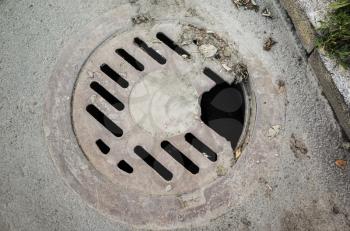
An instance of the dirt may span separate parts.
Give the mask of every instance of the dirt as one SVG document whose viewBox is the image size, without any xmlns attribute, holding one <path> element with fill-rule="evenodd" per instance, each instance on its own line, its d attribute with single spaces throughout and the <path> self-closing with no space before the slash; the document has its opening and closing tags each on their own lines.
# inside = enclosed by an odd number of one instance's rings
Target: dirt
<svg viewBox="0 0 350 231">
<path fill-rule="evenodd" d="M 253 0 L 232 0 L 232 1 L 235 5 L 238 8 L 243 7 L 245 9 L 250 10 L 259 11 L 259 7 L 255 1 Z"/>
<path fill-rule="evenodd" d="M 235 83 L 241 82 L 248 79 L 249 75 L 246 65 L 242 62 L 238 56 L 238 52 L 234 48 L 228 44 L 228 42 L 216 33 L 203 28 L 199 28 L 193 25 L 185 25 L 183 28 L 181 37 L 180 38 L 180 43 L 184 46 L 194 44 L 198 47 L 198 51 L 202 54 L 204 58 L 209 58 L 215 60 L 217 60 L 226 71 L 235 74 Z M 203 47 L 211 47 L 211 50 L 216 50 L 215 54 L 208 56 L 206 52 L 203 52 Z"/>
<path fill-rule="evenodd" d="M 149 15 L 147 14 L 141 14 L 139 15 L 138 15 L 132 18 L 132 21 L 134 25 L 142 24 L 145 23 L 149 23 L 155 20 Z"/>
<path fill-rule="evenodd" d="M 273 38 L 270 37 L 266 39 L 264 43 L 263 49 L 266 51 L 270 51 L 273 46 L 277 43 Z"/>
<path fill-rule="evenodd" d="M 301 159 L 299 158 L 309 157 L 306 154 L 308 153 L 308 149 L 304 142 L 300 139 L 296 138 L 294 134 L 291 135 L 290 144 L 290 148 L 294 154 L 296 158 Z"/>
</svg>

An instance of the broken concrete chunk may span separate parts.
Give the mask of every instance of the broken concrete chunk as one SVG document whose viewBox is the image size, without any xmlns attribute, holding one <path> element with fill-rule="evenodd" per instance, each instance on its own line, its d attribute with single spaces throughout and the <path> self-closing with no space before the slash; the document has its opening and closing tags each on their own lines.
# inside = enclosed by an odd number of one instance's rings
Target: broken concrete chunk
<svg viewBox="0 0 350 231">
<path fill-rule="evenodd" d="M 212 57 L 217 53 L 218 49 L 214 46 L 210 44 L 204 44 L 199 47 L 199 49 L 201 53 L 204 57 L 208 58 Z"/>
</svg>

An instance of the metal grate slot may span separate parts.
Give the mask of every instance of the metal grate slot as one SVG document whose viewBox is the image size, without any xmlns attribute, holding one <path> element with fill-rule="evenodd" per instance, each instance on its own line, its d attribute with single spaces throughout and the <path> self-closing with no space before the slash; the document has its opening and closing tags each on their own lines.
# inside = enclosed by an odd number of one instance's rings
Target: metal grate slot
<svg viewBox="0 0 350 231">
<path fill-rule="evenodd" d="M 164 179 L 167 181 L 169 181 L 172 179 L 173 175 L 173 174 L 160 163 L 150 154 L 142 147 L 140 146 L 136 146 L 134 149 L 135 154 L 139 156 L 142 159 L 152 168 Z"/>
<path fill-rule="evenodd" d="M 129 174 L 133 173 L 133 168 L 125 161 L 123 160 L 119 162 L 117 166 L 118 166 L 119 169 Z"/>
<path fill-rule="evenodd" d="M 222 84 L 226 82 L 222 79 L 222 78 L 209 68 L 205 67 L 203 72 L 204 74 L 217 84 Z"/>
<path fill-rule="evenodd" d="M 119 127 L 112 121 L 102 112 L 96 107 L 93 105 L 89 105 L 86 107 L 86 111 L 88 112 L 102 125 L 114 135 L 117 137 L 121 137 L 123 134 L 123 132 L 121 128 Z"/>
<path fill-rule="evenodd" d="M 116 72 L 108 65 L 107 64 L 103 64 L 100 66 L 100 70 L 108 76 L 114 81 L 118 84 L 123 88 L 127 88 L 129 85 L 128 81 L 127 81 Z"/>
<path fill-rule="evenodd" d="M 186 58 L 190 58 L 190 54 L 185 50 L 179 46 L 172 40 L 163 33 L 162 32 L 158 32 L 160 33 L 157 33 L 156 37 L 171 49 L 175 51 L 175 52 L 181 56 L 186 56 Z"/>
<path fill-rule="evenodd" d="M 147 45 L 144 41 L 139 38 L 135 38 L 134 41 L 135 44 L 143 50 L 151 57 L 160 64 L 164 65 L 166 63 L 166 59 L 156 51 L 152 48 Z"/>
<path fill-rule="evenodd" d="M 217 154 L 213 151 L 205 144 L 192 134 L 191 133 L 187 133 L 185 136 L 185 140 L 200 152 L 205 156 L 211 161 L 213 162 L 217 161 Z"/>
<path fill-rule="evenodd" d="M 179 163 L 189 171 L 193 174 L 197 174 L 199 171 L 199 167 L 195 164 L 186 156 L 169 142 L 168 141 L 164 141 L 161 143 L 161 147 L 167 152 Z"/>
<path fill-rule="evenodd" d="M 108 102 L 115 108 L 120 111 L 122 111 L 124 108 L 125 107 L 123 103 L 120 101 L 103 87 L 98 83 L 96 82 L 92 82 L 90 85 L 91 88 Z"/>
<path fill-rule="evenodd" d="M 96 141 L 96 144 L 102 153 L 106 155 L 107 154 L 110 152 L 110 147 L 106 144 L 100 139 Z"/>
<path fill-rule="evenodd" d="M 126 51 L 123 49 L 118 49 L 117 48 L 116 53 L 120 56 L 132 66 L 137 70 L 139 71 L 143 71 L 144 69 L 144 65 L 142 64 Z"/>
</svg>

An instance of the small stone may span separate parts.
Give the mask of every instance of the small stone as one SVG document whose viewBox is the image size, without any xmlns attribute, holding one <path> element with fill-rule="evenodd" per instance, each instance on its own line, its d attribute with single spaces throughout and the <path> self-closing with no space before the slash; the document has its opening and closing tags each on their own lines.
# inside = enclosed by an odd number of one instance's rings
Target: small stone
<svg viewBox="0 0 350 231">
<path fill-rule="evenodd" d="M 216 170 L 217 176 L 221 177 L 219 176 L 225 176 L 227 174 L 227 170 L 224 166 L 220 165 L 219 166 L 218 165 Z"/>
<path fill-rule="evenodd" d="M 304 157 L 308 157 L 309 158 L 306 154 L 308 153 L 308 149 L 306 145 L 303 141 L 303 140 L 296 138 L 297 137 L 293 134 L 291 135 L 290 144 L 290 148 L 294 154 L 296 158 L 300 159 L 300 158 Z"/>
<path fill-rule="evenodd" d="M 209 160 L 209 155 L 206 153 L 202 153 L 204 157 L 208 158 Z"/>
<path fill-rule="evenodd" d="M 280 132 L 282 127 L 281 125 L 276 125 L 272 126 L 268 131 L 268 134 L 266 135 L 270 138 L 273 138 L 277 136 Z"/>
<path fill-rule="evenodd" d="M 259 7 L 255 1 L 256 0 L 232 0 L 233 4 L 234 3 L 237 8 L 242 7 L 246 8 L 244 9 L 255 10 L 257 12 L 259 9 Z"/>
<path fill-rule="evenodd" d="M 223 68 L 227 71 L 229 72 L 232 71 L 232 68 L 230 67 L 226 64 L 222 64 Z"/>
<path fill-rule="evenodd" d="M 201 45 L 199 48 L 200 51 L 204 57 L 208 58 L 212 57 L 217 53 L 218 49 L 214 46 L 210 44 L 203 44 L 205 45 Z"/>
<path fill-rule="evenodd" d="M 146 15 L 138 15 L 132 18 L 132 21 L 134 25 L 145 23 L 151 22 L 153 20 L 150 16 L 145 14 Z"/>
<path fill-rule="evenodd" d="M 345 169 L 347 166 L 347 160 L 336 160 L 335 163 L 338 168 Z"/>
<path fill-rule="evenodd" d="M 230 48 L 226 47 L 223 52 L 223 55 L 226 57 L 230 57 L 232 52 Z"/>
<path fill-rule="evenodd" d="M 263 49 L 266 51 L 270 51 L 273 45 L 274 46 L 277 42 L 275 41 L 270 37 L 266 39 L 264 43 Z"/>
<path fill-rule="evenodd" d="M 350 142 L 345 142 L 342 144 L 342 148 L 346 150 L 350 150 Z"/>
<path fill-rule="evenodd" d="M 172 190 L 172 186 L 171 185 L 167 185 L 166 188 L 166 192 L 170 192 Z"/>
<path fill-rule="evenodd" d="M 264 8 L 262 12 L 262 15 L 265 17 L 272 18 L 272 15 L 269 9 L 268 8 Z"/>
<path fill-rule="evenodd" d="M 184 59 L 188 59 L 189 56 L 185 54 L 181 55 Z"/>
</svg>

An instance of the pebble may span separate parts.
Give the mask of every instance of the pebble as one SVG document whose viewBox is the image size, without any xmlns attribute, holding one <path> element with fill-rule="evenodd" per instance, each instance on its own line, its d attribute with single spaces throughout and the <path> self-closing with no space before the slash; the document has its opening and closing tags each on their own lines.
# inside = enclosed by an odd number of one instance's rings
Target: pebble
<svg viewBox="0 0 350 231">
<path fill-rule="evenodd" d="M 218 49 L 214 46 L 210 44 L 204 44 L 199 47 L 200 52 L 202 53 L 204 57 L 208 58 L 212 57 L 217 53 Z"/>
<path fill-rule="evenodd" d="M 172 186 L 171 185 L 167 185 L 166 188 L 166 192 L 170 192 L 172 190 Z"/>
</svg>

